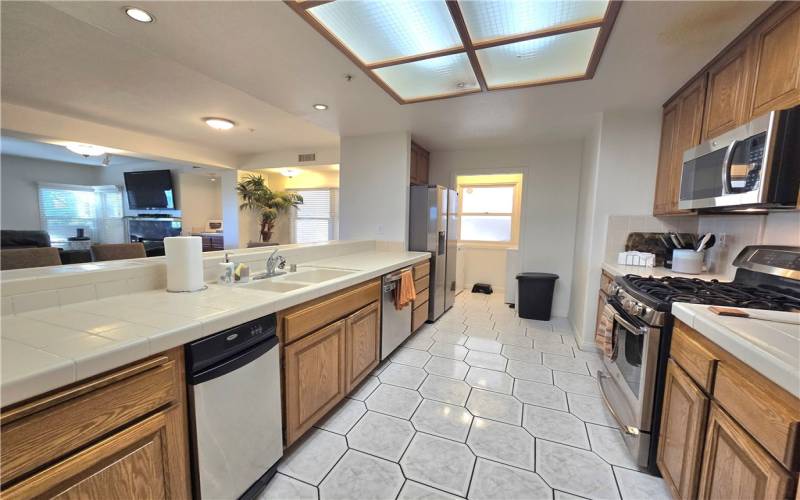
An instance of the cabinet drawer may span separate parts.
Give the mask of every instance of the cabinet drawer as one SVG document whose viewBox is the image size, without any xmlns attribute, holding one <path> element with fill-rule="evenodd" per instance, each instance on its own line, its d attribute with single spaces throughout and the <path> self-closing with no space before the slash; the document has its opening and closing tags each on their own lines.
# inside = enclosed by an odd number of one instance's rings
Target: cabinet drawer
<svg viewBox="0 0 800 500">
<path fill-rule="evenodd" d="M 429 299 L 429 291 L 430 290 L 426 289 L 420 292 L 418 290 L 416 298 L 413 303 L 415 309 L 418 305 L 424 304 L 422 303 L 427 303 Z"/>
<path fill-rule="evenodd" d="M 426 276 L 421 278 L 414 281 L 415 292 L 419 293 L 424 290 L 428 290 L 430 282 L 430 276 Z"/>
<path fill-rule="evenodd" d="M 798 452 L 797 434 L 800 423 L 800 402 L 795 398 L 760 375 L 745 367 L 722 361 L 718 366 L 714 390 L 714 396 L 721 406 L 765 448 L 786 467 L 792 470 L 797 470 Z"/>
<path fill-rule="evenodd" d="M 60 458 L 137 419 L 178 399 L 179 393 L 175 381 L 180 379 L 179 368 L 175 360 L 162 356 L 102 376 L 59 393 L 44 397 L 29 404 L 3 413 L 4 421 L 0 435 L 3 446 L 0 458 L 4 483 L 56 459 Z M 21 418 L 15 419 L 14 413 L 22 414 Z"/>
<path fill-rule="evenodd" d="M 426 321 L 428 317 L 428 301 L 418 305 L 414 309 L 412 313 L 412 326 L 411 328 L 412 332 L 420 328 Z"/>
<path fill-rule="evenodd" d="M 430 275 L 430 262 L 427 261 L 422 263 L 418 264 L 413 267 L 413 276 L 415 280 Z"/>
<path fill-rule="evenodd" d="M 356 286 L 342 292 L 338 292 L 287 310 L 281 314 L 282 318 L 282 340 L 284 344 L 288 344 L 300 338 L 313 331 L 317 330 L 362 308 L 370 303 L 380 299 L 380 281 L 376 280 Z"/>
<path fill-rule="evenodd" d="M 690 376 L 697 384 L 707 392 L 711 391 L 713 385 L 715 369 L 717 365 L 718 359 L 715 355 L 696 340 L 694 335 L 683 323 L 676 321 L 670 349 L 670 355 Z"/>
</svg>

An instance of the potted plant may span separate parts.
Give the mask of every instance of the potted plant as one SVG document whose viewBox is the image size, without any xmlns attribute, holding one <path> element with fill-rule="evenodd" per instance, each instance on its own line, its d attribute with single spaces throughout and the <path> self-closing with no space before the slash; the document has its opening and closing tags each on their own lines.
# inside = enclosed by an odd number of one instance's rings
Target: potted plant
<svg viewBox="0 0 800 500">
<path fill-rule="evenodd" d="M 236 189 L 242 200 L 240 207 L 241 211 L 249 210 L 260 215 L 260 233 L 262 242 L 269 242 L 277 217 L 291 208 L 295 208 L 304 202 L 302 196 L 296 193 L 271 190 L 266 184 L 263 176 L 250 174 L 237 183 Z"/>
</svg>

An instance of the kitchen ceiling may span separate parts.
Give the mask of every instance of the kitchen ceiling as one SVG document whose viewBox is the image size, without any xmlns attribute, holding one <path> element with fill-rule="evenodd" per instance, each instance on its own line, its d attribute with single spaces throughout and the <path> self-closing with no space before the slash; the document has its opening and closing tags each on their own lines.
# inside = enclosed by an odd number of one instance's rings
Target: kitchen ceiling
<svg viewBox="0 0 800 500">
<path fill-rule="evenodd" d="M 627 2 L 621 10 L 594 78 L 572 83 L 484 93 L 401 106 L 361 71 L 358 67 L 282 2 L 149 1 L 142 4 L 157 20 L 151 24 L 136 23 L 121 12 L 130 2 L 85 1 L 44 3 L 3 1 L 0 5 L 2 16 L 2 87 L 4 101 L 218 149 L 244 157 L 277 149 L 304 152 L 337 145 L 339 137 L 410 130 L 416 141 L 431 150 L 495 147 L 583 137 L 598 112 L 617 109 L 658 109 L 667 98 L 770 4 L 763 2 Z M 225 132 L 212 130 L 200 119 L 218 115 L 235 121 L 240 126 Z M 325 112 L 312 108 L 318 102 L 330 106 Z"/>
<path fill-rule="evenodd" d="M 620 0 L 556 0 L 541 2 L 510 0 L 494 1 L 416 0 L 376 0 L 311 2 L 302 0 L 290 0 L 286 3 L 351 60 L 401 105 L 487 91 L 571 82 L 592 78 L 621 5 Z"/>
</svg>

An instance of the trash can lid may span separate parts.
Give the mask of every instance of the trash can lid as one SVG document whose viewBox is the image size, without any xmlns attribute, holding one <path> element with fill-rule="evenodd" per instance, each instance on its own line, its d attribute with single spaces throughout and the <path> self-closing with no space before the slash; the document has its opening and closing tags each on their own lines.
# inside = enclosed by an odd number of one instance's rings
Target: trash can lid
<svg viewBox="0 0 800 500">
<path fill-rule="evenodd" d="M 552 280 L 556 280 L 560 277 L 556 274 L 535 272 L 525 272 L 517 274 L 516 279 L 521 280 L 545 280 L 547 279 Z"/>
</svg>

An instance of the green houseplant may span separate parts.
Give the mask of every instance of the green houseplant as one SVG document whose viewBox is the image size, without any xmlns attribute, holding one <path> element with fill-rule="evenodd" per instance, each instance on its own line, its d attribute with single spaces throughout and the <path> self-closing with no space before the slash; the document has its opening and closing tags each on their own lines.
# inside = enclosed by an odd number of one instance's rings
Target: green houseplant
<svg viewBox="0 0 800 500">
<path fill-rule="evenodd" d="M 295 208 L 304 202 L 302 196 L 296 193 L 280 191 L 274 191 L 269 188 L 261 175 L 250 174 L 237 183 L 236 189 L 242 201 L 240 211 L 251 211 L 260 215 L 260 233 L 262 242 L 269 242 L 278 216 L 291 208 Z"/>
</svg>

